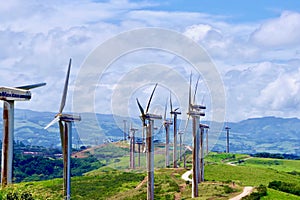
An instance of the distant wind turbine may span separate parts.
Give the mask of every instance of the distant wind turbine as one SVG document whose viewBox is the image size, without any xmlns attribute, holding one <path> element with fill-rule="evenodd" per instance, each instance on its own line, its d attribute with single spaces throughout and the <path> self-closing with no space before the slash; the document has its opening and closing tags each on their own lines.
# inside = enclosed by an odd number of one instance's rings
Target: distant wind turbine
<svg viewBox="0 0 300 200">
<path fill-rule="evenodd" d="M 139 129 L 133 128 L 132 123 L 131 122 L 130 133 L 131 133 L 130 136 L 130 167 L 131 169 L 135 169 L 135 132 Z"/>
<path fill-rule="evenodd" d="M 58 112 L 59 113 L 55 115 L 55 118 L 43 129 L 46 129 L 58 122 L 59 123 L 59 127 L 61 140 L 63 156 L 63 160 L 64 168 L 63 173 L 64 199 L 70 200 L 71 186 L 71 182 L 70 178 L 71 176 L 70 161 L 72 146 L 72 122 L 81 120 L 81 117 L 78 115 L 70 114 L 66 114 L 62 113 L 65 106 L 67 94 L 69 78 L 71 65 L 71 59 L 70 59 L 67 73 L 63 92 L 60 107 Z"/>
<path fill-rule="evenodd" d="M 0 87 L 0 100 L 3 100 L 3 126 L 2 149 L 1 173 L 1 183 L 2 187 L 12 183 L 13 163 L 13 152 L 14 130 L 14 101 L 29 101 L 31 98 L 31 92 L 28 90 L 46 85 L 46 83 L 37 83 L 39 84 L 28 85 L 17 87 Z"/>
</svg>

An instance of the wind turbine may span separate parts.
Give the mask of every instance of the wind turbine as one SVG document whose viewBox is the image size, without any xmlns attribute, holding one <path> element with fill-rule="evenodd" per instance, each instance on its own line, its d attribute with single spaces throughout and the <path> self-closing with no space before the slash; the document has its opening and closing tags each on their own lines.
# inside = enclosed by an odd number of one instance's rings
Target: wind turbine
<svg viewBox="0 0 300 200">
<path fill-rule="evenodd" d="M 178 108 L 177 108 L 173 110 L 172 105 L 171 92 L 170 95 L 170 105 L 171 113 L 170 111 L 171 117 L 173 113 L 174 115 L 173 123 L 174 125 L 174 131 L 173 129 L 174 134 L 173 151 L 173 167 L 176 168 L 177 168 L 177 115 L 179 115 L 182 113 L 176 110 L 180 109 Z"/>
<path fill-rule="evenodd" d="M 164 119 L 163 124 L 165 128 L 166 137 L 165 152 L 165 167 L 168 167 L 169 165 L 169 131 L 170 125 L 172 125 L 173 124 L 171 120 L 167 120 L 166 116 L 167 110 L 167 106 L 168 98 L 167 101 L 165 105 Z"/>
<path fill-rule="evenodd" d="M 72 146 L 72 122 L 81 120 L 81 117 L 79 115 L 69 114 L 65 114 L 64 115 L 63 110 L 65 106 L 67 94 L 69 78 L 71 65 L 71 59 L 70 59 L 67 73 L 63 92 L 60 107 L 58 112 L 59 113 L 55 115 L 55 118 L 43 129 L 46 129 L 58 122 L 59 123 L 59 127 L 61 140 L 63 156 L 63 163 L 64 167 L 63 172 L 64 199 L 70 200 L 71 187 L 71 183 L 70 176 L 71 176 L 70 161 Z"/>
<path fill-rule="evenodd" d="M 130 133 L 131 131 L 130 140 L 130 168 L 133 169 L 135 168 L 135 133 L 138 129 L 132 127 L 132 123 L 131 122 Z"/>
<path fill-rule="evenodd" d="M 31 98 L 31 92 L 28 90 L 46 85 L 46 83 L 37 83 L 39 84 L 28 85 L 17 87 L 0 87 L 0 100 L 3 100 L 3 125 L 2 150 L 1 173 L 1 184 L 3 188 L 8 184 L 12 184 L 13 161 L 13 152 L 14 130 L 14 101 L 29 101 Z"/>
<path fill-rule="evenodd" d="M 226 152 L 227 153 L 229 153 L 229 130 L 232 128 L 228 127 L 228 125 L 225 127 L 227 139 Z"/>
<path fill-rule="evenodd" d="M 154 93 L 157 86 L 157 84 L 156 84 L 153 90 L 149 100 L 145 112 L 138 99 L 138 97 L 136 100 L 141 113 L 140 117 L 142 121 L 143 125 L 143 127 L 146 127 L 146 133 L 147 137 L 146 137 L 147 157 L 147 173 L 148 177 L 147 186 L 147 200 L 153 200 L 154 198 L 154 155 L 153 138 L 152 134 L 153 132 L 154 124 L 154 120 L 157 119 L 162 119 L 162 116 L 148 113 L 151 101 Z"/>
<path fill-rule="evenodd" d="M 192 117 L 192 122 L 193 128 L 192 126 L 193 134 L 193 145 L 194 147 L 192 152 L 193 156 L 193 162 L 192 169 L 193 173 L 192 184 L 192 198 L 198 197 L 198 172 L 199 166 L 198 168 L 199 163 L 198 161 L 199 157 L 198 152 L 199 154 L 199 130 L 198 126 L 199 124 L 200 116 L 205 116 L 205 115 L 201 110 L 207 108 L 204 106 L 195 104 L 191 102 L 191 90 L 192 78 L 192 74 L 190 75 L 189 94 L 189 99 L 188 112 L 187 114 Z M 196 84 L 195 92 L 196 94 L 197 89 L 197 85 Z"/>
</svg>

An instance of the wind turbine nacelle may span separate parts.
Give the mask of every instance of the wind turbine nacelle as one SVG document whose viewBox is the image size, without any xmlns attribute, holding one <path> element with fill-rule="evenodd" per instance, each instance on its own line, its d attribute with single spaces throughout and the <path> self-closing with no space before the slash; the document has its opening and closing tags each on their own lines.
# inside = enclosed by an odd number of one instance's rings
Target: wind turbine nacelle
<svg viewBox="0 0 300 200">
<path fill-rule="evenodd" d="M 81 117 L 80 115 L 68 114 L 62 114 L 60 118 L 61 122 L 62 121 L 68 122 L 81 121 Z"/>
<path fill-rule="evenodd" d="M 208 130 L 209 126 L 205 124 L 204 124 L 200 124 L 200 128 L 207 128 Z"/>
<path fill-rule="evenodd" d="M 187 113 L 188 115 L 195 116 L 200 116 L 198 117 L 202 116 L 205 116 L 205 113 L 204 112 L 194 111 L 189 111 L 189 113 Z"/>
<path fill-rule="evenodd" d="M 148 119 L 162 119 L 162 116 L 160 115 L 152 114 L 148 114 L 147 112 L 146 117 Z"/>
<path fill-rule="evenodd" d="M 166 120 L 162 123 L 165 125 L 172 125 L 174 123 L 170 120 Z"/>
<path fill-rule="evenodd" d="M 31 99 L 31 92 L 27 90 L 20 89 L 7 87 L 0 87 L 0 100 L 13 101 L 27 101 Z"/>
<path fill-rule="evenodd" d="M 170 114 L 181 114 L 181 112 L 179 111 L 171 111 Z"/>
<path fill-rule="evenodd" d="M 192 103 L 191 108 L 197 110 L 206 109 L 206 106 L 200 105 L 193 105 Z"/>
</svg>

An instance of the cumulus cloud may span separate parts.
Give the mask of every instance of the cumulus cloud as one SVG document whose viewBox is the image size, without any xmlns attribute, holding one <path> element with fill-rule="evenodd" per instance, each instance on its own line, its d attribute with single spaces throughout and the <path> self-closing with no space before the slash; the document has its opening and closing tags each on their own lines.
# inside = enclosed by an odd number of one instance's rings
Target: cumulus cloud
<svg viewBox="0 0 300 200">
<path fill-rule="evenodd" d="M 261 26 L 252 34 L 251 38 L 257 45 L 269 47 L 276 47 L 278 48 L 288 46 L 292 46 L 296 45 L 299 46 L 298 43 L 300 39 L 300 14 L 295 12 L 294 12 L 284 11 L 279 18 L 271 19 L 261 24 Z"/>
</svg>

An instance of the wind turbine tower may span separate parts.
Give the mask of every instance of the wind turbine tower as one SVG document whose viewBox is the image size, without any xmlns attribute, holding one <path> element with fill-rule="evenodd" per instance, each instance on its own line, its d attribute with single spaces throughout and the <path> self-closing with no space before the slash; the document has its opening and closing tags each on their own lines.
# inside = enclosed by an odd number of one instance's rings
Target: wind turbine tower
<svg viewBox="0 0 300 200">
<path fill-rule="evenodd" d="M 231 128 L 227 126 L 225 127 L 227 139 L 226 152 L 227 153 L 229 153 L 229 131 Z"/>
<path fill-rule="evenodd" d="M 1 184 L 3 188 L 8 184 L 12 184 L 13 162 L 13 151 L 14 129 L 14 101 L 29 101 L 31 98 L 31 92 L 28 90 L 46 85 L 46 83 L 41 83 L 37 84 L 29 85 L 17 87 L 0 87 L 0 100 L 3 100 L 3 126 L 2 149 L 1 173 Z"/>
<path fill-rule="evenodd" d="M 58 114 L 55 115 L 55 118 L 43 129 L 46 129 L 58 122 L 59 123 L 59 127 L 62 147 L 63 159 L 63 163 L 64 167 L 63 172 L 63 179 L 64 199 L 70 200 L 71 188 L 71 178 L 70 180 L 71 175 L 70 162 L 72 146 L 72 122 L 79 121 L 82 119 L 79 115 L 70 114 L 66 114 L 62 113 L 65 106 L 67 94 L 69 78 L 71 65 L 71 59 L 70 59 L 67 73 L 64 88 L 60 106 Z"/>
<path fill-rule="evenodd" d="M 177 115 L 180 115 L 181 113 L 182 112 L 176 111 L 180 108 L 177 108 L 173 110 L 172 106 L 172 102 L 171 95 L 170 93 L 170 104 L 171 110 L 170 114 L 173 115 L 174 115 L 173 124 L 174 122 L 174 134 L 173 151 L 173 167 L 176 168 L 177 168 Z"/>
<path fill-rule="evenodd" d="M 206 128 L 206 154 L 207 156 L 209 152 L 209 148 L 208 137 L 208 129 L 210 128 Z"/>
<path fill-rule="evenodd" d="M 151 101 L 154 93 L 157 86 L 157 84 L 156 84 L 153 90 L 149 100 L 145 112 L 144 110 L 137 98 L 137 103 L 141 113 L 140 117 L 142 121 L 144 127 L 146 127 L 146 133 L 147 161 L 147 173 L 148 177 L 147 186 L 147 200 L 154 200 L 154 155 L 153 136 L 154 120 L 157 119 L 162 119 L 162 116 L 148 113 Z M 149 122 L 147 124 L 146 120 L 147 121 Z"/>
<path fill-rule="evenodd" d="M 135 133 L 138 129 L 132 127 L 132 123 L 131 125 L 130 132 L 131 132 L 130 139 L 130 168 L 133 169 L 135 168 Z"/>
<path fill-rule="evenodd" d="M 200 165 L 199 178 L 199 183 L 204 181 L 204 150 L 203 146 L 204 147 L 203 143 L 204 139 L 204 130 L 209 128 L 209 126 L 204 124 L 200 124 L 200 163 L 199 161 Z"/>
<path fill-rule="evenodd" d="M 167 102 L 166 102 L 164 115 L 164 119 L 163 124 L 165 128 L 166 136 L 165 152 L 165 167 L 167 168 L 169 165 L 169 135 L 170 125 L 172 125 L 173 124 L 171 120 L 167 120 L 166 118 L 167 108 Z"/>
<path fill-rule="evenodd" d="M 184 133 L 184 131 L 179 131 L 178 133 L 180 137 L 179 138 L 179 145 L 180 143 L 179 148 L 179 158 L 181 162 L 182 160 L 182 136 Z"/>
</svg>

